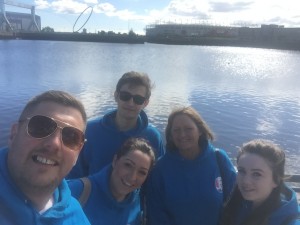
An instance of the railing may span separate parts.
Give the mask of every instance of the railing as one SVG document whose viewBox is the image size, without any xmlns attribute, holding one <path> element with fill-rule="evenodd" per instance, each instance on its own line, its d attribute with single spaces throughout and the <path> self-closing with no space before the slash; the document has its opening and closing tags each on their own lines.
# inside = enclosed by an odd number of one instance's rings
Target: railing
<svg viewBox="0 0 300 225">
<path fill-rule="evenodd" d="M 300 193 L 300 174 L 295 174 L 297 175 L 286 175 L 285 182 L 287 182 L 296 192 Z M 298 185 L 295 184 L 297 183 Z"/>
</svg>

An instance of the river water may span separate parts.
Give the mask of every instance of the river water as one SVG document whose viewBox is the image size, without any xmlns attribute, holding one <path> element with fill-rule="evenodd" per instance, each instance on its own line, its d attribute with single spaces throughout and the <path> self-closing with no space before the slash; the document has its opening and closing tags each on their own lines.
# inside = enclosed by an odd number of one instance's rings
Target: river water
<svg viewBox="0 0 300 225">
<path fill-rule="evenodd" d="M 197 109 L 215 133 L 217 138 L 213 145 L 225 149 L 231 157 L 235 158 L 238 148 L 242 143 L 254 138 L 265 138 L 270 139 L 281 145 L 287 151 L 287 173 L 299 173 L 300 169 L 300 98 L 300 51 L 293 51 L 273 50 L 250 48 L 160 45 L 147 43 L 135 45 L 125 44 L 67 42 L 10 40 L 0 42 L 0 147 L 6 145 L 11 124 L 15 121 L 28 99 L 37 94 L 49 89 L 58 89 L 68 91 L 81 99 L 86 107 L 88 117 L 100 116 L 116 106 L 113 95 L 117 81 L 123 73 L 133 70 L 147 73 L 155 84 L 150 102 L 146 110 L 150 120 L 163 135 L 168 115 L 174 107 L 191 105 Z"/>
</svg>

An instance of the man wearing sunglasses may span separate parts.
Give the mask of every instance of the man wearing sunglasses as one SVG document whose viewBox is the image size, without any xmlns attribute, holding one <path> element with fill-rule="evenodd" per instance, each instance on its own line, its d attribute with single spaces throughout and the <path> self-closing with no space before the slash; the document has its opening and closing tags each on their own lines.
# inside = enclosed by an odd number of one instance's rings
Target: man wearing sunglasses
<svg viewBox="0 0 300 225">
<path fill-rule="evenodd" d="M 149 142 L 155 150 L 156 158 L 164 154 L 163 142 L 160 134 L 156 128 L 149 124 L 147 116 L 143 109 L 148 105 L 151 93 L 152 84 L 147 74 L 132 71 L 124 74 L 118 81 L 114 95 L 115 100 L 117 104 L 117 109 L 109 112 L 101 118 L 97 118 L 88 122 L 86 133 L 88 141 L 85 145 L 84 149 L 80 155 L 76 165 L 73 168 L 67 178 L 78 178 L 90 175 L 98 171 L 113 161 L 113 157 L 116 152 L 129 137 L 141 137 L 149 141 Z"/>
<path fill-rule="evenodd" d="M 64 178 L 69 172 L 75 163 L 85 141 L 84 132 L 86 124 L 86 114 L 82 103 L 69 94 L 61 91 L 47 91 L 35 97 L 29 101 L 23 110 L 17 123 L 13 124 L 7 147 L 0 149 L 0 225 L 21 225 L 28 224 L 33 225 L 84 224 L 90 224 L 83 212 L 78 202 L 72 197 L 67 184 Z"/>
</svg>

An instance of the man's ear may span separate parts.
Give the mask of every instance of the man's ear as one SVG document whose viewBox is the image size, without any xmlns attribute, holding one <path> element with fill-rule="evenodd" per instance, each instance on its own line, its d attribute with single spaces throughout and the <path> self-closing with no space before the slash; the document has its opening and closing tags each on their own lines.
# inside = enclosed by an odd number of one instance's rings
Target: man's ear
<svg viewBox="0 0 300 225">
<path fill-rule="evenodd" d="M 16 136 L 18 132 L 18 123 L 16 123 L 12 125 L 9 138 L 8 141 L 8 145 L 9 147 L 13 144 L 12 143 Z"/>
<path fill-rule="evenodd" d="M 114 93 L 114 98 L 117 103 L 118 95 L 117 91 L 116 90 Z"/>
<path fill-rule="evenodd" d="M 143 105 L 144 109 L 149 103 L 149 99 L 146 99 Z"/>
</svg>

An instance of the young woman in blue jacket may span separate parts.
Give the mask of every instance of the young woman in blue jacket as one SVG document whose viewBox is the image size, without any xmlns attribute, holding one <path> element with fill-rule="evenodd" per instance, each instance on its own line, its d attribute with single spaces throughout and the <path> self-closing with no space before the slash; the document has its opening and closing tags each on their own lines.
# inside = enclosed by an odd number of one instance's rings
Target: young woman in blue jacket
<svg viewBox="0 0 300 225">
<path fill-rule="evenodd" d="M 296 193 L 284 183 L 284 177 L 285 155 L 283 150 L 272 142 L 267 140 L 256 139 L 249 142 L 243 145 L 237 157 L 237 167 L 238 171 L 237 180 L 237 186 L 232 194 L 231 198 L 226 205 L 224 209 L 220 225 L 300 225 L 299 214 L 299 206 L 297 200 Z"/>
<path fill-rule="evenodd" d="M 155 161 L 155 154 L 152 148 L 147 141 L 141 138 L 132 138 L 127 140 L 117 152 L 115 155 L 112 163 L 97 173 L 88 177 L 85 181 L 89 183 L 91 188 L 90 193 L 83 204 L 83 209 L 91 224 L 94 225 L 137 225 L 141 224 L 141 219 L 140 194 L 139 190 L 146 178 Z M 69 186 L 74 197 L 78 199 L 82 196 L 84 188 L 87 188 L 87 183 L 84 184 L 82 179 L 69 180 Z"/>
<path fill-rule="evenodd" d="M 234 167 L 226 153 L 222 150 L 217 151 L 210 142 L 214 137 L 212 132 L 196 110 L 191 107 L 183 107 L 175 110 L 169 115 L 166 131 L 166 147 L 167 151 L 165 155 L 159 159 L 152 171 L 147 182 L 146 196 L 147 216 L 148 225 L 217 225 L 223 202 L 234 186 L 236 174 Z"/>
</svg>

